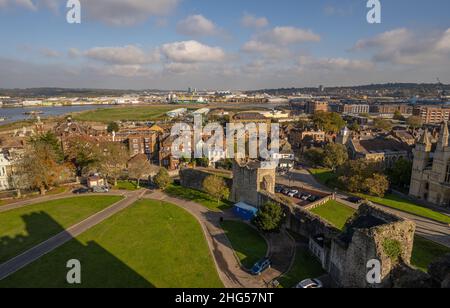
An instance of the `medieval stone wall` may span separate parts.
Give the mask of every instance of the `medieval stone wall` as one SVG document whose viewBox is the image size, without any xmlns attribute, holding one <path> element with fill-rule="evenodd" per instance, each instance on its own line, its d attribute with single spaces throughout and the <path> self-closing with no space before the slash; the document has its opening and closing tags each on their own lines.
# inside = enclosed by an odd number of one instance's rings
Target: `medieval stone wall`
<svg viewBox="0 0 450 308">
<path fill-rule="evenodd" d="M 213 174 L 203 170 L 193 169 L 185 168 L 187 169 L 183 169 L 179 172 L 181 184 L 184 187 L 197 190 L 203 191 L 203 183 L 205 179 Z M 232 179 L 224 178 L 224 180 L 230 190 L 232 186 Z"/>
</svg>

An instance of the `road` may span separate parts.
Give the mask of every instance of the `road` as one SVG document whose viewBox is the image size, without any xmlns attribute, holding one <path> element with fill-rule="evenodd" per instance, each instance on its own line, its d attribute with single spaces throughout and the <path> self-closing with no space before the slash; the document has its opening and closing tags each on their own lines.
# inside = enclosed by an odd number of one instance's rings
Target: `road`
<svg viewBox="0 0 450 308">
<path fill-rule="evenodd" d="M 81 222 L 71 227 L 49 239 L 10 260 L 0 265 L 0 280 L 1 280 L 9 276 L 57 248 L 83 233 L 98 224 L 104 221 L 110 217 L 130 206 L 144 195 L 146 191 L 144 190 L 137 191 L 124 193 L 125 198 L 109 207 L 95 214 Z"/>
<path fill-rule="evenodd" d="M 269 247 L 268 255 L 273 263 L 272 268 L 264 272 L 260 277 L 256 277 L 243 270 L 237 259 L 230 243 L 224 231 L 220 225 L 220 218 L 222 217 L 226 220 L 237 220 L 231 211 L 219 212 L 212 212 L 203 206 L 196 203 L 171 197 L 161 192 L 156 192 L 145 196 L 146 198 L 168 202 L 176 205 L 186 210 L 196 218 L 201 225 L 217 269 L 220 277 L 226 288 L 266 288 L 271 281 L 277 278 L 288 270 L 294 255 L 295 243 L 284 231 L 279 234 L 275 234 L 265 237 Z"/>
<path fill-rule="evenodd" d="M 416 224 L 416 233 L 418 235 L 450 248 L 450 226 L 446 224 L 400 211 L 378 204 L 373 204 L 376 206 L 386 211 L 415 222 Z M 293 170 L 289 176 L 281 176 L 277 177 L 277 183 L 291 186 L 295 186 L 317 190 L 329 193 L 333 193 L 333 191 L 320 183 L 305 169 Z M 337 201 L 356 209 L 358 208 L 358 206 L 345 200 L 349 196 L 340 192 L 336 194 Z"/>
</svg>

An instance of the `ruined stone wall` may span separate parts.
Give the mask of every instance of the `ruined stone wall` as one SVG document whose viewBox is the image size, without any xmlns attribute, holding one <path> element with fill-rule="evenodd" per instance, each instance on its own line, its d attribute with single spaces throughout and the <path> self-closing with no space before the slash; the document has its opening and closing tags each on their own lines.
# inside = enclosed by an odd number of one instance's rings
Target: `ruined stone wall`
<svg viewBox="0 0 450 308">
<path fill-rule="evenodd" d="M 186 168 L 179 171 L 180 178 L 181 184 L 184 187 L 197 190 L 203 191 L 203 183 L 205 179 L 213 174 L 202 170 Z M 224 178 L 224 180 L 230 190 L 232 186 L 232 179 Z"/>
</svg>

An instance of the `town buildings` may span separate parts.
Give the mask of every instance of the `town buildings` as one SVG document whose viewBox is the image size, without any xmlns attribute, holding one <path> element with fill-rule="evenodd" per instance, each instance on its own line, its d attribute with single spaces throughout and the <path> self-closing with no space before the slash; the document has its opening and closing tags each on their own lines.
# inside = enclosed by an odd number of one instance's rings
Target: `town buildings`
<svg viewBox="0 0 450 308">
<path fill-rule="evenodd" d="M 448 107 L 434 106 L 419 106 L 414 108 L 413 113 L 414 116 L 417 116 L 421 118 L 423 124 L 439 124 L 445 121 L 449 121 L 450 119 L 450 108 Z"/>
<path fill-rule="evenodd" d="M 305 113 L 310 114 L 314 114 L 318 112 L 328 112 L 328 102 L 326 101 L 308 101 L 305 106 Z"/>
</svg>

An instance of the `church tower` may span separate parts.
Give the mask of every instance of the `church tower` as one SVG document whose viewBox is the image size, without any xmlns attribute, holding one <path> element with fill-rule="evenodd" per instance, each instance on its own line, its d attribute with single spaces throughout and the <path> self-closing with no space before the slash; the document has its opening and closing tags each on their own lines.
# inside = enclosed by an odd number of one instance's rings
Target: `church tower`
<svg viewBox="0 0 450 308">
<path fill-rule="evenodd" d="M 418 143 L 413 151 L 414 158 L 410 189 L 410 195 L 411 195 L 420 199 L 426 198 L 426 183 L 423 183 L 423 173 L 426 168 L 429 167 L 429 163 L 431 158 L 432 143 L 429 134 L 428 130 L 425 131 Z"/>
</svg>

